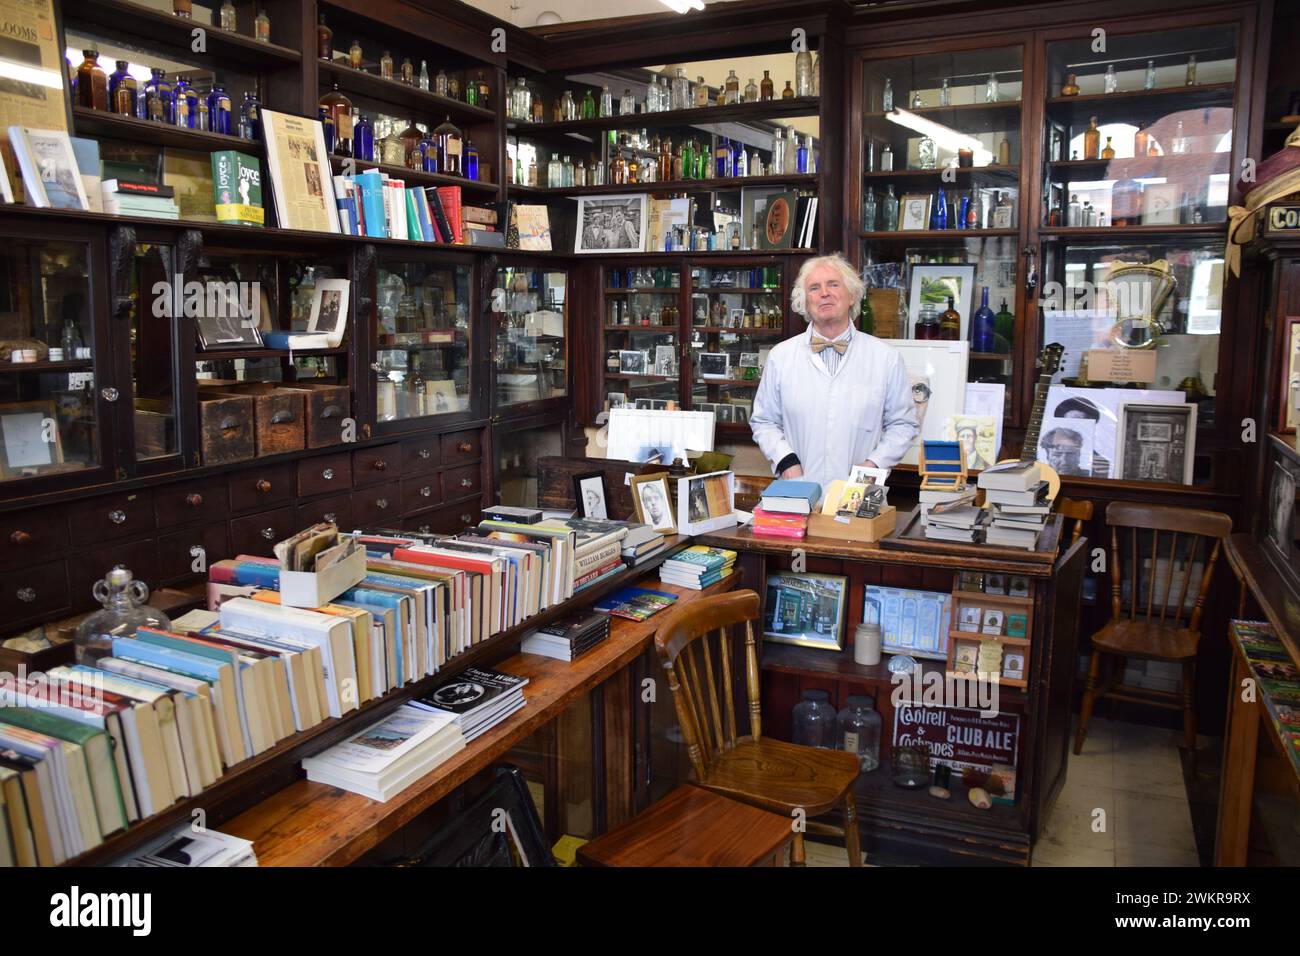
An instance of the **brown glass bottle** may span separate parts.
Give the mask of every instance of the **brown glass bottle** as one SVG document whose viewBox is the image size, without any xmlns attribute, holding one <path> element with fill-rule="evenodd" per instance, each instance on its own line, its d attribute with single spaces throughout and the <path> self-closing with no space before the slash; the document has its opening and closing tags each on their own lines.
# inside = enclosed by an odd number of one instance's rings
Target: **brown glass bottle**
<svg viewBox="0 0 1300 956">
<path fill-rule="evenodd" d="M 626 184 L 627 180 L 627 166 L 625 158 L 621 150 L 613 161 L 611 175 L 613 184 L 620 185 Z"/>
<path fill-rule="evenodd" d="M 317 30 L 318 57 L 327 60 L 332 60 L 332 42 L 333 30 L 326 25 L 324 14 L 320 14 Z"/>
<path fill-rule="evenodd" d="M 1089 127 L 1084 133 L 1082 158 L 1086 160 L 1095 160 L 1100 158 L 1100 132 L 1097 126 L 1097 116 L 1092 116 Z"/>
<path fill-rule="evenodd" d="M 940 338 L 941 328 L 940 322 L 934 311 L 933 305 L 929 303 L 924 303 L 921 308 L 920 314 L 914 330 L 913 338 L 920 340 L 936 340 Z"/>
<path fill-rule="evenodd" d="M 939 318 L 939 338 L 943 340 L 956 341 L 960 339 L 960 315 L 955 309 L 953 296 L 948 296 L 948 309 Z"/>
<path fill-rule="evenodd" d="M 760 97 L 762 101 L 770 101 L 774 99 L 774 84 L 770 77 L 770 71 L 764 70 L 763 77 L 760 83 Z"/>
<path fill-rule="evenodd" d="M 353 117 L 351 100 L 340 91 L 338 82 L 334 81 L 331 90 L 320 98 L 318 105 L 327 109 L 335 123 L 335 138 L 334 155 L 352 156 Z"/>
<path fill-rule="evenodd" d="M 108 82 L 107 73 L 97 64 L 98 51 L 94 49 L 83 50 L 84 61 L 77 69 L 76 99 L 77 105 L 100 110 L 108 110 Z"/>
<path fill-rule="evenodd" d="M 423 163 L 419 148 L 421 142 L 424 137 L 412 118 L 406 127 L 399 135 L 403 148 L 403 155 L 406 167 L 416 169 L 423 169 Z"/>
<path fill-rule="evenodd" d="M 1144 123 L 1138 129 L 1134 135 L 1134 143 L 1133 156 L 1138 157 L 1147 155 L 1150 141 L 1150 135 Z"/>
<path fill-rule="evenodd" d="M 659 145 L 658 168 L 659 179 L 664 181 L 673 179 L 673 159 L 670 139 L 666 134 L 660 141 Z"/>
<path fill-rule="evenodd" d="M 791 85 L 791 81 L 787 80 L 781 95 L 782 99 L 789 99 L 795 97 L 795 93 Z"/>
<path fill-rule="evenodd" d="M 634 152 L 629 155 L 627 163 L 627 184 L 633 184 L 639 182 L 638 176 L 640 165 L 636 153 Z"/>
</svg>

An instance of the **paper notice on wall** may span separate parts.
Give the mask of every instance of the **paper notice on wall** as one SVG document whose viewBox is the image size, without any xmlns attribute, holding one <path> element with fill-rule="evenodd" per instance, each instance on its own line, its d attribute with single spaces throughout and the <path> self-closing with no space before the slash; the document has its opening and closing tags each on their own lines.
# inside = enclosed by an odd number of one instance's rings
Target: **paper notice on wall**
<svg viewBox="0 0 1300 956">
<path fill-rule="evenodd" d="M 653 459 L 667 468 L 677 458 L 687 461 L 686 448 L 711 452 L 714 447 L 714 415 L 710 412 L 669 411 L 629 408 L 616 408 L 610 410 L 606 458 L 643 462 Z"/>
<path fill-rule="evenodd" d="M 1065 349 L 1058 374 L 1053 381 L 1077 376 L 1082 358 L 1090 350 L 1105 347 L 1109 341 L 1109 334 L 1114 320 L 1108 311 L 1101 310 L 1075 310 L 1071 311 L 1044 311 L 1044 343 L 1060 343 Z"/>
<path fill-rule="evenodd" d="M 996 456 L 1001 454 L 1003 431 L 1003 423 L 1006 395 L 1006 385 L 1001 383 L 970 383 L 966 385 L 964 414 L 971 416 L 992 416 L 995 420 L 995 429 L 993 439 L 993 445 Z"/>
<path fill-rule="evenodd" d="M 1088 350 L 1088 376 L 1090 380 L 1102 382 L 1131 383 L 1152 383 L 1156 376 L 1156 352 L 1149 350 L 1140 350 L 1107 348 Z"/>
</svg>

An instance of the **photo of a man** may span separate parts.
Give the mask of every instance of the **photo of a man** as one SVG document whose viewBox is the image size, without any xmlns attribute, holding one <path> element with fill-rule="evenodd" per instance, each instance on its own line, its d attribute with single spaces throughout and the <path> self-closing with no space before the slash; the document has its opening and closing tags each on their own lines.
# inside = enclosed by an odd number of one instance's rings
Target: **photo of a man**
<svg viewBox="0 0 1300 956">
<path fill-rule="evenodd" d="M 1092 472 L 1092 429 L 1082 422 L 1058 423 L 1053 420 L 1053 426 L 1041 436 L 1039 458 L 1054 469 L 1060 475 L 1089 476 Z"/>
</svg>

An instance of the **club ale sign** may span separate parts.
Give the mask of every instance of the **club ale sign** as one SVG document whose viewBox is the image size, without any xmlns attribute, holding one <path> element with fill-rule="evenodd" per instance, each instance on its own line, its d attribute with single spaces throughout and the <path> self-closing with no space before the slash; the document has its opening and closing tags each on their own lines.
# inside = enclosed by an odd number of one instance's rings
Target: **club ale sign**
<svg viewBox="0 0 1300 956">
<path fill-rule="evenodd" d="M 1016 765 L 1020 724 L 1020 715 L 1003 713 L 987 717 L 977 710 L 904 704 L 894 709 L 893 747 L 928 746 L 932 761 L 940 761 L 956 769 L 975 768 L 989 772 L 996 763 Z"/>
</svg>

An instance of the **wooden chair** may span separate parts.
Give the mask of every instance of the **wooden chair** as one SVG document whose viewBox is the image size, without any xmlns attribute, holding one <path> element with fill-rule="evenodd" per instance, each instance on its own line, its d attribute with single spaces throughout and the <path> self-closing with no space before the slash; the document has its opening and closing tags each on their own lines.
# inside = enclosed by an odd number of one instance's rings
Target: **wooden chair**
<svg viewBox="0 0 1300 956">
<path fill-rule="evenodd" d="M 1064 498 L 1058 498 L 1055 504 L 1055 509 L 1065 517 L 1074 520 L 1074 524 L 1069 546 L 1078 541 L 1082 534 L 1087 523 L 1092 519 L 1094 511 L 1094 503 L 1090 500 L 1079 500 Z"/>
<path fill-rule="evenodd" d="M 1203 510 L 1113 502 L 1106 509 L 1106 522 L 1111 528 L 1111 565 L 1112 619 L 1092 637 L 1092 653 L 1073 753 L 1080 754 L 1097 698 L 1109 697 L 1183 711 L 1184 741 L 1194 765 L 1196 748 L 1195 725 L 1195 664 L 1203 608 L 1223 542 L 1232 530 L 1231 518 L 1225 514 Z M 1181 694 L 1120 684 L 1125 658 L 1131 658 L 1182 663 L 1183 685 Z M 1192 571 L 1199 552 L 1205 565 L 1191 612 L 1186 609 Z M 1144 573 L 1140 544 L 1150 530 L 1149 566 Z M 1176 592 L 1171 591 L 1176 560 L 1184 562 Z M 1103 683 L 1099 678 L 1103 654 L 1107 657 L 1107 676 Z M 1127 616 L 1124 609 L 1124 580 L 1129 582 Z M 1186 553 L 1179 555 L 1179 535 L 1185 535 Z M 1161 533 L 1173 535 L 1163 547 Z M 1126 549 L 1128 574 L 1124 574 Z M 1124 538 L 1128 539 L 1127 549 L 1121 546 Z M 1168 562 L 1162 569 L 1157 559 Z"/>
<path fill-rule="evenodd" d="M 860 837 L 852 788 L 860 770 L 856 756 L 845 752 L 802 746 L 762 737 L 757 650 L 753 625 L 759 614 L 759 595 L 749 589 L 677 608 L 667 613 L 655 636 L 655 644 L 673 694 L 676 711 L 698 785 L 741 802 L 778 813 L 793 823 L 798 809 L 806 815 L 808 831 L 844 837 L 851 866 L 861 866 Z M 750 735 L 738 738 L 733 697 L 733 646 L 727 628 L 744 623 L 745 629 L 745 662 Z M 811 820 L 838 807 L 843 807 L 845 825 L 841 828 Z M 791 851 L 791 865 L 804 865 L 803 833 L 796 830 Z"/>
</svg>

